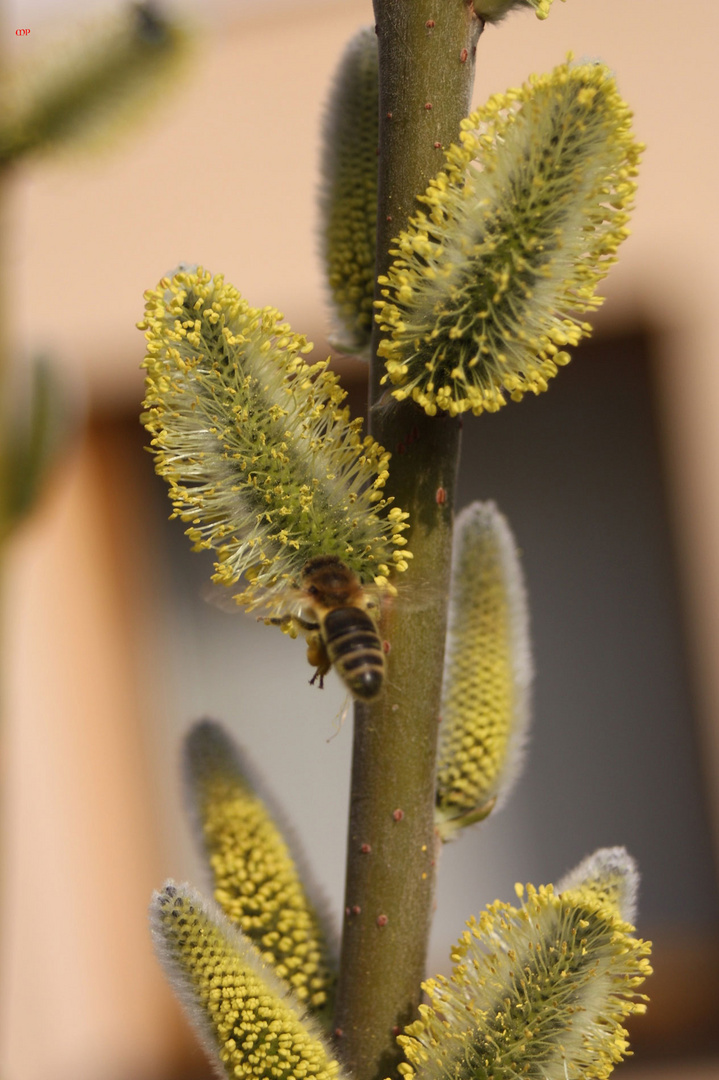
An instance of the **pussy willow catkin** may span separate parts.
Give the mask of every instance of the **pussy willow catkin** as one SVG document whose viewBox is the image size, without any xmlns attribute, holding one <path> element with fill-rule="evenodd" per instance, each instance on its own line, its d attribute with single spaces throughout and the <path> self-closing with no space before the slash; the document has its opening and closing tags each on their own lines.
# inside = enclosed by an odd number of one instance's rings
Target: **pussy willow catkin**
<svg viewBox="0 0 719 1080">
<path fill-rule="evenodd" d="M 232 286 L 200 269 L 177 272 L 146 294 L 145 329 L 147 341 L 144 425 L 151 434 L 157 472 L 168 481 L 175 514 L 183 520 L 196 549 L 213 549 L 217 554 L 215 581 L 231 586 L 244 574 L 245 584 L 235 599 L 249 609 L 274 604 L 289 585 L 297 585 L 302 568 L 313 555 L 336 555 L 364 582 L 386 586 L 391 570 L 404 571 L 411 556 L 404 548 L 405 514 L 382 495 L 389 456 L 372 438 L 360 435 L 360 421 L 350 421 L 338 381 L 323 362 L 308 366 L 302 356 L 311 348 L 304 337 L 294 334 L 275 309 L 253 309 Z"/>
<path fill-rule="evenodd" d="M 547 75 L 532 77 L 523 87 L 496 96 L 462 123 L 461 144 L 448 149 L 446 166 L 419 200 L 425 205 L 397 240 L 396 257 L 387 275 L 377 317 L 387 334 L 379 348 L 396 399 L 411 397 L 431 415 L 441 408 L 451 413 L 497 411 L 509 397 L 517 402 L 526 392 L 540 393 L 569 357 L 565 347 L 575 345 L 592 328 L 576 316 L 601 304 L 594 289 L 614 261 L 618 246 L 626 236 L 640 149 L 631 132 L 631 113 L 619 95 L 613 76 L 603 64 L 566 62 Z"/>
<path fill-rule="evenodd" d="M 549 1080 L 604 1080 L 629 1051 L 624 1019 L 646 1008 L 637 989 L 651 970 L 649 963 L 650 944 L 633 936 L 633 929 L 619 914 L 576 880 L 577 887 L 557 894 L 551 886 L 517 888 L 519 907 L 497 901 L 470 923 L 451 954 L 454 965 L 451 977 L 432 979 L 423 985 L 431 1003 L 420 1007 L 420 1018 L 399 1038 L 408 1062 L 399 1066 L 406 1080 L 479 1080 L 521 1080 L 531 1075 Z"/>
</svg>

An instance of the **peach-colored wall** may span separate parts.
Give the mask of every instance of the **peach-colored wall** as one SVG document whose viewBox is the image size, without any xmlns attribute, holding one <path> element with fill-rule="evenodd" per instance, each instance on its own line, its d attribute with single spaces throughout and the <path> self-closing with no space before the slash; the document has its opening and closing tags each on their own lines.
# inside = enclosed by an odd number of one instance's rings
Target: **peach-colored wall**
<svg viewBox="0 0 719 1080">
<path fill-rule="evenodd" d="M 66 461 L 33 521 L 24 526 L 10 547 L 6 568 L 7 614 L 3 627 L 7 681 L 4 698 L 7 721 L 2 805 L 4 866 L 0 952 L 3 958 L 2 1069 L 7 1078 L 26 1080 L 51 1075 L 77 1079 L 161 1076 L 178 1035 L 177 1010 L 149 948 L 146 911 L 152 889 L 158 885 L 159 855 L 145 740 L 140 725 L 149 718 L 140 706 L 112 543 L 102 503 L 104 480 L 96 455 L 84 445 Z"/>
<path fill-rule="evenodd" d="M 8 646 L 9 779 L 5 799 L 9 869 L 5 892 L 5 1045 L 1 1069 L 6 1080 L 101 1078 L 158 1071 L 169 1058 L 170 1004 L 145 942 L 144 908 L 163 862 L 146 777 L 134 767 L 142 752 L 139 706 L 129 686 L 134 669 L 117 628 L 119 607 L 108 582 L 114 572 L 97 531 L 103 518 L 90 465 L 80 456 L 69 464 L 51 497 L 13 546 L 5 636 Z M 86 377 L 94 401 L 140 400 L 141 338 L 132 325 L 141 316 L 141 293 L 181 259 L 201 262 L 236 283 L 254 304 L 280 306 L 298 331 L 321 335 L 325 324 L 321 278 L 316 257 L 314 206 L 320 108 L 338 52 L 356 27 L 372 20 L 369 0 L 339 1 L 238 22 L 199 49 L 196 65 L 151 121 L 121 149 L 101 157 L 33 163 L 14 180 L 12 222 L 12 330 L 19 355 L 43 346 Z M 622 89 L 636 111 L 638 133 L 648 144 L 633 234 L 607 286 L 606 323 L 643 317 L 666 331 L 661 345 L 663 401 L 702 699 L 707 776 L 719 776 L 719 363 L 716 179 L 719 169 L 719 93 L 714 77 L 719 7 L 711 0 L 681 6 L 671 0 L 567 0 L 541 25 L 529 14 L 486 32 L 478 53 L 477 100 L 559 62 L 567 52 L 601 57 L 616 69 Z M 114 944 L 108 929 L 121 911 L 128 936 Z M 712 785 L 715 825 L 719 837 L 719 785 Z"/>
</svg>

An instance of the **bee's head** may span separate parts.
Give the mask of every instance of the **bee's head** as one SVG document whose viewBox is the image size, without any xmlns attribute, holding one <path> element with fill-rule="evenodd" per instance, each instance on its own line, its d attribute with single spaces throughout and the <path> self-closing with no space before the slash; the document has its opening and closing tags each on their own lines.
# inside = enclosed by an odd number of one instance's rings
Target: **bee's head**
<svg viewBox="0 0 719 1080">
<path fill-rule="evenodd" d="M 352 601 L 361 588 L 356 575 L 335 555 L 322 555 L 311 558 L 302 569 L 300 580 L 301 586 L 311 599 L 326 606 L 338 606 Z"/>
</svg>

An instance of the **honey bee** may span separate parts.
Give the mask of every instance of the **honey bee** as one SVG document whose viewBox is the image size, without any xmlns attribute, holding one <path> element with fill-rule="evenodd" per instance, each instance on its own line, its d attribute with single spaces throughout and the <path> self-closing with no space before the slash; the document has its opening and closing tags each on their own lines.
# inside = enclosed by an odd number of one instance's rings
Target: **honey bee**
<svg viewBox="0 0 719 1080">
<path fill-rule="evenodd" d="M 336 555 L 320 555 L 312 558 L 305 564 L 300 574 L 296 613 L 268 620 L 279 625 L 295 624 L 304 632 L 307 642 L 307 659 L 316 669 L 310 683 L 323 687 L 324 677 L 333 666 L 352 695 L 359 700 L 368 701 L 378 696 L 384 681 L 385 663 L 383 647 L 378 632 L 376 610 L 377 602 L 356 576 Z"/>
</svg>

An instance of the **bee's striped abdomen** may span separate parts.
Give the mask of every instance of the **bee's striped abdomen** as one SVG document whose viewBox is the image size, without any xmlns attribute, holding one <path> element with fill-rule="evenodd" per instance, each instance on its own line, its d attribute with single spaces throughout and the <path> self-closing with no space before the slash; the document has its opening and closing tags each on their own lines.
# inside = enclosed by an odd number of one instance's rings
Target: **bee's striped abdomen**
<svg viewBox="0 0 719 1080">
<path fill-rule="evenodd" d="M 374 621 L 362 608 L 351 606 L 334 608 L 326 615 L 323 625 L 324 642 L 329 659 L 354 696 L 366 700 L 374 698 L 381 691 L 384 675 L 384 654 Z"/>
</svg>

